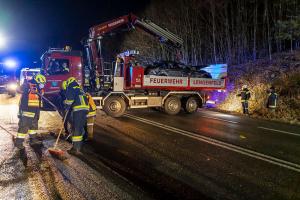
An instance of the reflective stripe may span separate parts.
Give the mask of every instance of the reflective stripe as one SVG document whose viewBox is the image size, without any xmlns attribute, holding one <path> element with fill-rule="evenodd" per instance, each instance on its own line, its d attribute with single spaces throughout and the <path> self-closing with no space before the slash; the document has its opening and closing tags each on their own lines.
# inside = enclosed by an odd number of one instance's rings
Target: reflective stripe
<svg viewBox="0 0 300 200">
<path fill-rule="evenodd" d="M 28 134 L 33 135 L 37 134 L 37 131 L 35 130 L 28 130 Z"/>
<path fill-rule="evenodd" d="M 27 134 L 23 133 L 17 133 L 17 138 L 25 138 Z"/>
<path fill-rule="evenodd" d="M 28 100 L 28 106 L 31 107 L 39 107 L 40 103 L 40 101 L 38 100 Z"/>
<path fill-rule="evenodd" d="M 276 105 L 269 105 L 269 108 L 276 108 Z"/>
<path fill-rule="evenodd" d="M 241 100 L 241 102 L 248 102 L 248 100 Z"/>
<path fill-rule="evenodd" d="M 85 100 L 84 102 L 84 97 L 81 95 L 79 97 L 81 106 L 82 105 L 86 105 Z"/>
<path fill-rule="evenodd" d="M 95 124 L 93 123 L 87 123 L 88 126 L 93 126 Z"/>
<path fill-rule="evenodd" d="M 87 117 L 91 117 L 96 116 L 96 111 L 92 111 L 88 113 Z"/>
<path fill-rule="evenodd" d="M 35 117 L 35 113 L 31 112 L 24 112 L 23 111 L 22 116 L 31 117 L 29 118 L 34 118 Z"/>
<path fill-rule="evenodd" d="M 64 103 L 68 105 L 69 105 L 73 104 L 74 100 L 65 100 Z"/>
<path fill-rule="evenodd" d="M 73 109 L 73 111 L 85 110 L 89 110 L 89 106 L 87 105 L 77 105 L 79 106 L 74 106 Z"/>
<path fill-rule="evenodd" d="M 73 89 L 81 89 L 81 87 L 79 86 L 74 86 Z"/>
<path fill-rule="evenodd" d="M 75 142 L 81 142 L 83 140 L 83 136 L 72 136 L 72 141 Z"/>
</svg>

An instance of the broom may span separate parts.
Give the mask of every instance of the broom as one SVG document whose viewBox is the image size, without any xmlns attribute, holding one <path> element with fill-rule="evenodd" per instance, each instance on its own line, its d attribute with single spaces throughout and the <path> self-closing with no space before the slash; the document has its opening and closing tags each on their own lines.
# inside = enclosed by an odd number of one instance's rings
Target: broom
<svg viewBox="0 0 300 200">
<path fill-rule="evenodd" d="M 68 113 L 70 109 L 68 109 L 64 117 L 62 126 L 60 130 L 57 138 L 55 143 L 53 147 L 48 148 L 48 152 L 54 157 L 58 158 L 58 159 L 62 160 L 66 159 L 65 152 L 60 149 L 57 148 L 57 145 L 60 138 L 60 136 L 64 128 L 64 124 L 68 115 Z M 42 95 L 40 94 L 38 94 L 39 96 L 47 102 L 59 113 L 59 109 L 48 99 Z"/>
<path fill-rule="evenodd" d="M 62 150 L 58 148 L 57 147 L 58 142 L 60 138 L 60 136 L 64 128 L 64 124 L 68 114 L 69 110 L 68 109 L 65 115 L 63 120 L 63 124 L 60 130 L 57 138 L 55 143 L 53 147 L 48 148 L 48 152 L 54 157 L 58 158 L 58 159 L 62 160 L 66 159 L 65 152 Z"/>
</svg>

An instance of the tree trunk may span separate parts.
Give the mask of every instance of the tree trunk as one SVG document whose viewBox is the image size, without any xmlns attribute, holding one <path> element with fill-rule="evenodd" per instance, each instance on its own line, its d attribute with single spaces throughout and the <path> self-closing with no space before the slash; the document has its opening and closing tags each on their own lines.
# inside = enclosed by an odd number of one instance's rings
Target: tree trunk
<svg viewBox="0 0 300 200">
<path fill-rule="evenodd" d="M 264 14 L 265 22 L 267 26 L 266 29 L 267 27 L 267 42 L 268 50 L 269 60 L 273 59 L 272 58 L 271 40 L 270 35 L 270 22 L 269 17 L 268 4 L 268 0 L 265 0 L 264 4 L 265 8 Z"/>
<path fill-rule="evenodd" d="M 231 40 L 229 20 L 229 15 L 228 11 L 229 7 L 229 3 L 227 3 L 225 7 L 226 11 L 225 9 L 225 17 L 226 21 L 225 24 L 226 22 L 225 26 L 226 25 L 225 29 L 226 33 L 227 51 L 227 58 L 226 60 L 228 64 L 231 64 L 232 55 L 231 48 Z"/>
<path fill-rule="evenodd" d="M 213 49 L 214 58 L 214 62 L 217 63 L 216 47 L 216 31 L 215 16 L 215 2 L 214 0 L 210 0 L 210 4 L 212 19 L 212 29 Z"/>
<path fill-rule="evenodd" d="M 254 62 L 256 59 L 256 53 L 257 55 L 256 50 L 256 36 L 257 32 L 256 34 L 257 30 L 257 8 L 258 10 L 257 5 L 257 1 L 255 0 L 254 16 L 254 20 L 253 35 L 253 50 L 252 54 Z"/>
</svg>

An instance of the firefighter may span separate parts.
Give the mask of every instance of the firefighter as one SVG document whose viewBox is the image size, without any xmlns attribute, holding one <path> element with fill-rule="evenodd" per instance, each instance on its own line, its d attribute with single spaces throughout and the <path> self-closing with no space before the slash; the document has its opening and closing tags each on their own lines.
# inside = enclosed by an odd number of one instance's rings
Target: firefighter
<svg viewBox="0 0 300 200">
<path fill-rule="evenodd" d="M 237 95 L 241 97 L 241 101 L 243 110 L 243 114 L 248 114 L 249 116 L 249 107 L 248 109 L 249 104 L 248 102 L 251 96 L 250 91 L 248 89 L 247 85 L 243 85 L 242 88 L 242 90 L 240 94 Z"/>
<path fill-rule="evenodd" d="M 19 116 L 18 131 L 17 136 L 15 140 L 15 146 L 20 149 L 24 149 L 23 143 L 28 132 L 29 135 L 29 141 L 31 146 L 37 145 L 41 145 L 41 142 L 37 138 L 38 122 L 40 114 L 40 110 L 42 103 L 40 95 L 43 95 L 43 89 L 46 82 L 46 78 L 40 74 L 36 74 L 32 79 L 24 82 L 20 89 L 22 94 L 20 99 Z"/>
<path fill-rule="evenodd" d="M 61 65 L 61 69 L 60 69 L 62 73 L 68 73 L 69 72 L 69 68 L 67 63 L 65 62 Z"/>
<path fill-rule="evenodd" d="M 87 115 L 87 123 L 85 128 L 87 135 L 87 140 L 92 140 L 93 138 L 93 134 L 94 130 L 93 129 L 94 123 L 96 116 L 96 105 L 93 99 L 92 100 L 92 96 L 88 93 L 86 93 L 86 94 L 88 101 L 89 107 L 89 111 Z"/>
<path fill-rule="evenodd" d="M 268 107 L 270 111 L 273 112 L 274 112 L 277 106 L 277 104 L 278 96 L 275 90 L 275 88 L 273 85 L 269 90 L 268 98 L 267 103 L 267 109 Z"/>
<path fill-rule="evenodd" d="M 74 77 L 71 77 L 67 79 L 66 84 L 66 98 L 65 102 L 66 106 L 66 113 L 70 111 L 71 111 L 72 121 L 72 140 L 73 146 L 68 152 L 72 154 L 80 154 L 81 149 L 83 140 L 83 136 L 85 131 L 84 128 L 87 122 L 87 117 L 86 117 L 89 111 L 89 107 L 87 97 L 86 95 Z"/>
</svg>

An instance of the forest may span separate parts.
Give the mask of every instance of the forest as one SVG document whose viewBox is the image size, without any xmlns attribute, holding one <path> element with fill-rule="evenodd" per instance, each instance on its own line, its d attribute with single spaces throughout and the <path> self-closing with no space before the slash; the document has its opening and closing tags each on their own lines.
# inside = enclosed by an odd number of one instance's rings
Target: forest
<svg viewBox="0 0 300 200">
<path fill-rule="evenodd" d="M 153 0 L 142 13 L 136 13 L 175 33 L 184 39 L 184 44 L 181 55 L 181 62 L 190 65 L 199 66 L 217 63 L 228 63 L 228 79 L 227 92 L 219 102 L 218 108 L 226 111 L 241 112 L 240 100 L 236 96 L 243 84 L 247 84 L 252 94 L 250 102 L 250 109 L 253 116 L 300 124 L 300 0 Z M 136 49 L 140 51 L 145 63 L 161 60 L 169 60 L 173 59 L 170 49 L 163 45 L 158 45 L 157 41 L 141 31 L 130 31 L 124 38 L 118 50 Z M 275 114 L 269 113 L 265 103 L 267 98 L 268 89 L 274 85 L 279 95 L 278 109 Z"/>
<path fill-rule="evenodd" d="M 184 46 L 182 50 L 182 61 L 187 64 L 198 65 L 213 63 L 219 63 L 238 64 L 250 61 L 254 61 L 259 58 L 265 58 L 272 59 L 272 54 L 285 51 L 292 51 L 300 47 L 300 0 L 154 0 L 138 15 L 151 20 L 161 26 L 177 34 L 184 39 Z M 154 59 L 169 59 L 168 50 L 162 45 L 158 45 L 156 41 L 139 32 L 134 31 L 126 36 L 121 48 L 122 50 L 136 48 L 142 52 L 142 54 Z"/>
</svg>

